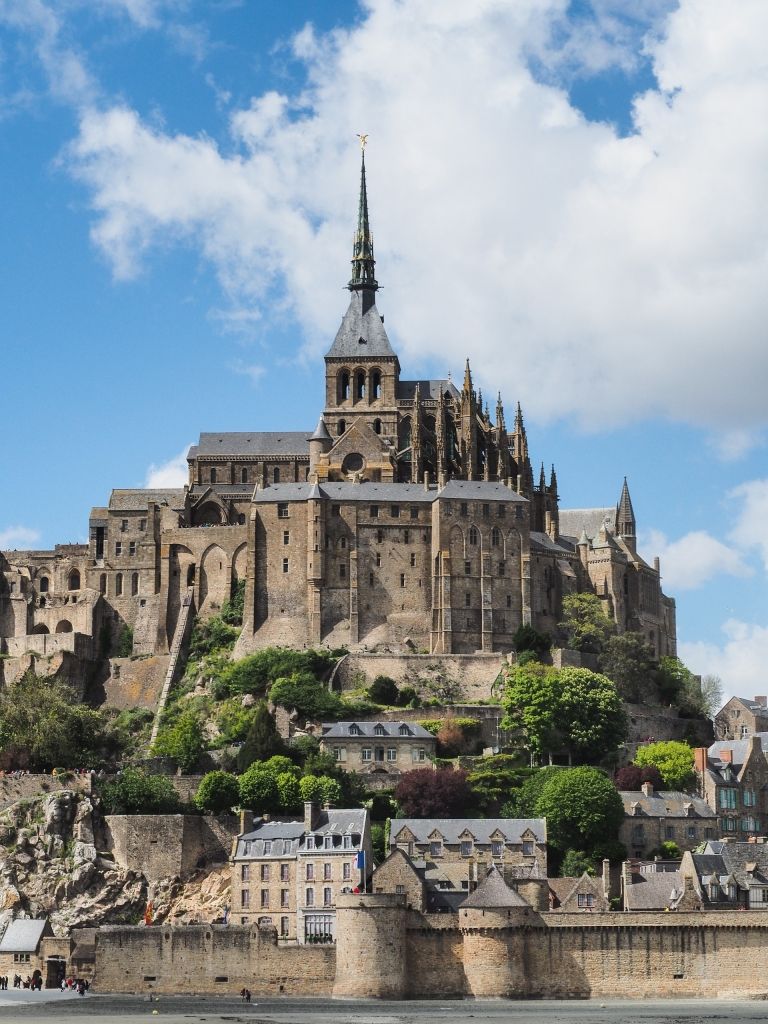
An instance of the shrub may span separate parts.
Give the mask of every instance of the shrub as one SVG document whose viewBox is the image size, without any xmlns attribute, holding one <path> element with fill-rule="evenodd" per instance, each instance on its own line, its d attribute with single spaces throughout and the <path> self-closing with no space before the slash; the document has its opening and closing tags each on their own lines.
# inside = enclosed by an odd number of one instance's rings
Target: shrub
<svg viewBox="0 0 768 1024">
<path fill-rule="evenodd" d="M 682 789 L 691 782 L 694 776 L 694 759 L 693 750 L 688 744 L 678 741 L 659 741 L 639 748 L 636 753 L 634 763 L 640 766 L 654 765 L 659 771 L 665 784 L 672 789 Z"/>
<path fill-rule="evenodd" d="M 221 618 L 223 622 L 231 626 L 242 626 L 244 607 L 245 579 L 236 581 L 232 589 L 231 597 L 223 602 L 221 609 Z"/>
<path fill-rule="evenodd" d="M 202 778 L 194 797 L 194 804 L 202 811 L 210 811 L 214 813 L 221 813 L 230 810 L 238 805 L 240 797 L 239 784 L 236 776 L 224 771 L 213 771 L 208 773 Z"/>
<path fill-rule="evenodd" d="M 472 795 L 465 772 L 447 768 L 436 770 L 426 768 L 412 770 L 404 775 L 395 791 L 395 797 L 404 816 L 411 817 L 440 817 L 463 816 L 470 803 Z"/>
<path fill-rule="evenodd" d="M 560 877 L 581 877 L 585 872 L 592 877 L 596 874 L 594 859 L 581 850 L 570 849 L 566 851 L 560 866 Z"/>
<path fill-rule="evenodd" d="M 539 661 L 540 655 L 547 653 L 550 649 L 552 641 L 550 634 L 540 632 L 531 626 L 523 624 L 516 631 L 513 636 L 513 643 L 515 651 L 520 655 L 524 652 L 532 652 L 536 657 Z"/>
<path fill-rule="evenodd" d="M 395 680 L 390 677 L 383 675 L 379 675 L 373 681 L 371 685 L 368 689 L 368 695 L 374 702 L 385 705 L 395 705 L 398 703 L 399 691 Z"/>
<path fill-rule="evenodd" d="M 191 659 L 198 660 L 214 652 L 231 649 L 238 637 L 238 630 L 227 624 L 217 615 L 206 620 L 196 619 L 194 624 L 190 641 L 189 654 Z"/>
<path fill-rule="evenodd" d="M 169 777 L 149 774 L 138 768 L 125 768 L 115 780 L 105 785 L 101 792 L 102 804 L 105 814 L 162 814 L 175 813 L 180 810 L 180 801 Z"/>
<path fill-rule="evenodd" d="M 129 626 L 125 625 L 121 630 L 117 639 L 115 650 L 115 656 L 123 658 L 130 657 L 133 652 L 133 631 Z"/>
<path fill-rule="evenodd" d="M 283 755 L 285 748 L 284 741 L 277 731 L 273 715 L 269 711 L 265 701 L 261 701 L 254 710 L 250 726 L 243 744 L 238 753 L 237 763 L 241 771 L 246 770 L 252 763 L 266 761 L 274 755 Z"/>
<path fill-rule="evenodd" d="M 421 704 L 421 700 L 416 690 L 411 686 L 406 686 L 400 688 L 397 704 L 402 707 L 407 707 L 418 708 Z"/>
<path fill-rule="evenodd" d="M 239 796 L 241 806 L 247 807 L 258 813 L 274 813 L 280 808 L 280 800 L 278 787 L 276 779 L 271 773 L 264 771 L 262 765 L 258 762 L 251 765 L 239 778 Z"/>
<path fill-rule="evenodd" d="M 198 716 L 193 709 L 186 709 L 179 715 L 174 724 L 161 728 L 153 747 L 153 754 L 171 757 L 183 771 L 190 771 L 195 768 L 204 750 L 202 727 Z"/>
<path fill-rule="evenodd" d="M 644 782 L 650 782 L 656 791 L 664 788 L 664 782 L 658 768 L 654 765 L 641 766 L 632 764 L 618 769 L 614 777 L 616 788 L 621 791 L 638 791 Z"/>
</svg>

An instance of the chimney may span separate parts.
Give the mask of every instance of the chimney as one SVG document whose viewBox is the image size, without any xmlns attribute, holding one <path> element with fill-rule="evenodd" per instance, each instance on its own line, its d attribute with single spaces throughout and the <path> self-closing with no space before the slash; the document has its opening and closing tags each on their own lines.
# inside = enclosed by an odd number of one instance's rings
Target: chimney
<svg viewBox="0 0 768 1024">
<path fill-rule="evenodd" d="M 253 831 L 253 812 L 249 810 L 241 810 L 239 815 L 240 819 L 240 833 L 243 834 Z"/>
<path fill-rule="evenodd" d="M 768 708 L 768 696 L 763 695 L 759 695 L 754 697 L 754 703 L 758 705 L 763 708 Z"/>
<path fill-rule="evenodd" d="M 652 797 L 654 793 L 653 783 L 649 782 L 642 782 L 641 789 L 645 797 Z"/>
<path fill-rule="evenodd" d="M 304 825 L 305 831 L 310 832 L 316 827 L 318 823 L 320 810 L 318 802 L 314 801 L 306 801 L 304 804 Z"/>
<path fill-rule="evenodd" d="M 707 747 L 698 747 L 694 749 L 694 766 L 697 773 L 703 774 L 707 766 Z"/>
<path fill-rule="evenodd" d="M 610 900 L 611 896 L 611 886 L 610 863 L 610 859 L 603 859 L 602 864 L 602 875 L 603 893 L 606 898 Z"/>
</svg>

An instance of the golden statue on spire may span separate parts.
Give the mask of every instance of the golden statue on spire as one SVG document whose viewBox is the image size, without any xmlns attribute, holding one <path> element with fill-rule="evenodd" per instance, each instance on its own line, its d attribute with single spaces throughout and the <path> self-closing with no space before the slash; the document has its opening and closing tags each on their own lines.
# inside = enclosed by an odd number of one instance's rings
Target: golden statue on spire
<svg viewBox="0 0 768 1024">
<path fill-rule="evenodd" d="M 367 144 L 368 134 L 363 134 L 357 133 L 357 136 L 360 141 L 361 150 L 364 150 Z"/>
</svg>

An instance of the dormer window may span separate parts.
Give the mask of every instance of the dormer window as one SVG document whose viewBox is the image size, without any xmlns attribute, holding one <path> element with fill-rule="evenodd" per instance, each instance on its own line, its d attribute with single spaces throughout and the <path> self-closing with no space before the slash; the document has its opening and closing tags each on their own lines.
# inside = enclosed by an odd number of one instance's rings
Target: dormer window
<svg viewBox="0 0 768 1024">
<path fill-rule="evenodd" d="M 639 816 L 642 812 L 641 806 L 639 802 L 632 802 L 631 805 L 632 816 Z"/>
<path fill-rule="evenodd" d="M 719 885 L 715 882 L 711 882 L 708 887 L 709 896 L 710 900 L 714 901 L 718 899 L 720 891 Z"/>
<path fill-rule="evenodd" d="M 376 724 L 374 728 L 374 734 L 378 736 L 384 736 L 386 732 L 384 726 L 380 724 Z"/>
<path fill-rule="evenodd" d="M 358 725 L 354 723 L 349 725 L 349 735 L 361 735 L 361 731 Z"/>
<path fill-rule="evenodd" d="M 399 734 L 402 736 L 407 736 L 411 734 L 410 728 L 405 724 L 401 724 L 399 728 Z"/>
</svg>

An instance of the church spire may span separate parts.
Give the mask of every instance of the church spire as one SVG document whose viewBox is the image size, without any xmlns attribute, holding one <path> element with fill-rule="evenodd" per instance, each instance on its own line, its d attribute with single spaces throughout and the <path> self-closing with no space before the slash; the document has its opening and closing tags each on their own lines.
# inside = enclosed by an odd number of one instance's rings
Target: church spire
<svg viewBox="0 0 768 1024">
<path fill-rule="evenodd" d="M 472 393 L 472 379 L 469 358 L 466 359 L 464 381 L 463 389 L 468 395 Z"/>
<path fill-rule="evenodd" d="M 626 477 L 625 476 L 619 502 L 617 506 L 617 513 L 616 522 L 618 535 L 624 539 L 628 544 L 633 549 L 636 537 L 636 523 Z"/>
<path fill-rule="evenodd" d="M 496 409 L 496 425 L 501 434 L 506 431 L 504 411 L 501 394 L 499 390 L 498 395 Z"/>
<path fill-rule="evenodd" d="M 358 290 L 376 292 L 378 284 L 375 278 L 375 265 L 373 241 L 369 221 L 365 163 L 364 155 L 367 136 L 360 136 L 361 142 L 361 173 L 357 228 L 353 243 L 352 276 L 347 287 L 352 291 Z"/>
</svg>

